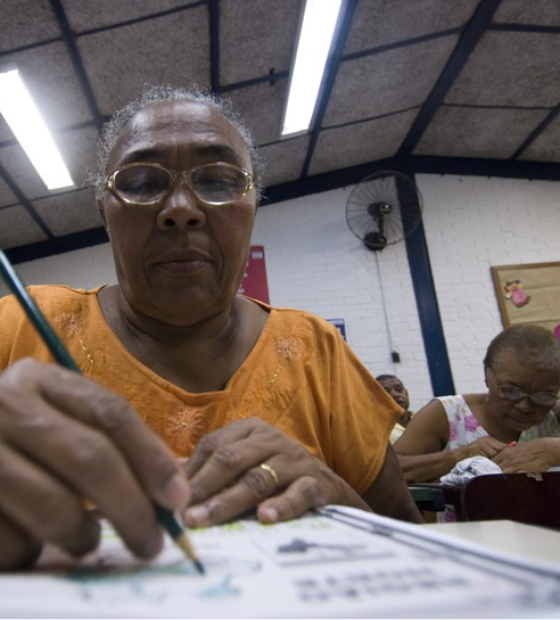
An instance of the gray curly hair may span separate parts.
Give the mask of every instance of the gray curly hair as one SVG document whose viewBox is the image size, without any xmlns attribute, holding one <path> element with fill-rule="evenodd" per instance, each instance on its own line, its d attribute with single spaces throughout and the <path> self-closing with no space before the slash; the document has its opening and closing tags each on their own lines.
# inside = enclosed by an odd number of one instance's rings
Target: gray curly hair
<svg viewBox="0 0 560 620">
<path fill-rule="evenodd" d="M 257 198 L 262 197 L 263 187 L 262 183 L 263 165 L 250 132 L 241 119 L 232 109 L 230 101 L 219 97 L 212 92 L 195 87 L 189 89 L 168 84 L 147 85 L 141 95 L 113 113 L 109 121 L 103 127 L 98 143 L 97 170 L 91 177 L 91 183 L 95 189 L 98 201 L 102 198 L 105 188 L 108 162 L 116 143 L 128 121 L 138 112 L 144 108 L 161 101 L 190 101 L 203 103 L 217 110 L 229 121 L 238 132 L 244 141 L 252 163 Z"/>
<path fill-rule="evenodd" d="M 503 353 L 508 351 L 524 364 L 539 370 L 556 372 L 560 381 L 560 342 L 551 331 L 539 325 L 531 324 L 516 324 L 503 330 L 491 341 L 484 359 L 484 369 L 496 370 Z"/>
</svg>

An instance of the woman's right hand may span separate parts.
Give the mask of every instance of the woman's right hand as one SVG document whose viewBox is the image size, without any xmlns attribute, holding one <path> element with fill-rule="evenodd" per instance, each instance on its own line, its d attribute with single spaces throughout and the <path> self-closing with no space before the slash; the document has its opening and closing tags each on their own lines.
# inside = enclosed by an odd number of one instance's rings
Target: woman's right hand
<svg viewBox="0 0 560 620">
<path fill-rule="evenodd" d="M 74 555 L 82 555 L 94 549 L 99 541 L 99 525 L 85 505 L 84 498 L 90 499 L 113 524 L 130 550 L 141 557 L 152 557 L 162 548 L 163 536 L 152 506 L 154 502 L 178 511 L 188 503 L 191 489 L 164 443 L 148 429 L 136 412 L 122 399 L 82 376 L 57 366 L 24 359 L 15 363 L 0 375 L 0 545 L 0 569 L 12 569 L 27 566 L 36 559 L 44 542 L 52 543 Z"/>
<path fill-rule="evenodd" d="M 483 456 L 492 459 L 505 448 L 507 447 L 507 444 L 491 437 L 487 436 L 488 437 L 482 437 L 471 443 L 458 449 L 460 452 L 461 456 L 460 460 L 477 456 Z"/>
</svg>

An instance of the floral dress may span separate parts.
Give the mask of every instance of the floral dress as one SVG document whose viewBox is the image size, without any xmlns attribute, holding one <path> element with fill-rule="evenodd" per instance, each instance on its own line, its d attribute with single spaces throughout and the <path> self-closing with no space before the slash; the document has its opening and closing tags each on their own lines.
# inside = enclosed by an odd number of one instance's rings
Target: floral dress
<svg viewBox="0 0 560 620">
<path fill-rule="evenodd" d="M 490 436 L 481 425 L 461 394 L 450 396 L 438 397 L 445 410 L 449 425 L 449 439 L 445 450 L 452 450 L 471 443 L 482 437 Z M 551 410 L 542 423 L 524 431 L 520 434 L 519 443 L 542 437 L 551 437 L 560 436 L 560 423 Z"/>
</svg>

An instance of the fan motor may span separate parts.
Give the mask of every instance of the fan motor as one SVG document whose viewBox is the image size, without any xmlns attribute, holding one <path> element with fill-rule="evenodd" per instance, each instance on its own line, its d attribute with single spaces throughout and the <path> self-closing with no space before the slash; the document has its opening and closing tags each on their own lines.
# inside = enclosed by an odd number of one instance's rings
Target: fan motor
<svg viewBox="0 0 560 620">
<path fill-rule="evenodd" d="M 390 203 L 383 201 L 373 202 L 368 205 L 368 212 L 372 217 L 377 218 L 384 215 L 389 215 L 393 210 L 392 206 Z"/>
<path fill-rule="evenodd" d="M 379 232 L 371 232 L 366 234 L 363 241 L 365 245 L 369 250 L 376 251 L 380 251 L 386 247 L 388 242 L 386 236 Z"/>
</svg>

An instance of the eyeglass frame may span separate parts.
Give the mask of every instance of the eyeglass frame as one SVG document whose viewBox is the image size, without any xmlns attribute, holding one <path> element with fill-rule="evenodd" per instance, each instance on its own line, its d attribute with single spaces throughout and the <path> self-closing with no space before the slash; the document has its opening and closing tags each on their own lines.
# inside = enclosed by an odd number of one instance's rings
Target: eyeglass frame
<svg viewBox="0 0 560 620">
<path fill-rule="evenodd" d="M 116 198 L 122 201 L 126 204 L 147 207 L 158 205 L 169 195 L 178 177 L 183 176 L 190 190 L 196 197 L 202 203 L 209 206 L 223 206 L 234 202 L 246 196 L 250 191 L 256 187 L 256 180 L 253 174 L 234 164 L 218 161 L 195 166 L 187 170 L 178 171 L 172 170 L 156 162 L 133 162 L 120 166 L 106 177 L 105 188 L 111 192 Z M 167 190 L 163 196 L 157 200 L 145 202 L 139 202 L 128 199 L 121 195 L 114 185 L 116 175 L 123 170 L 140 166 L 147 166 L 157 168 L 164 171 L 170 175 L 170 181 Z M 235 169 L 244 175 L 246 182 L 246 186 L 241 195 L 231 200 L 216 202 L 210 202 L 200 197 L 198 192 L 192 187 L 190 178 L 194 172 L 208 166 L 215 166 L 231 168 Z"/>
<path fill-rule="evenodd" d="M 534 401 L 534 397 L 538 395 L 545 395 L 555 399 L 550 405 L 550 409 L 552 409 L 557 401 L 560 397 L 558 393 L 548 392 L 535 392 L 530 394 L 525 392 L 517 386 L 509 385 L 504 385 L 495 383 L 495 386 L 498 392 L 498 396 L 503 400 L 514 403 L 518 402 L 526 398 L 530 400 L 533 405 L 541 407 L 549 407 L 549 405 L 540 403 Z M 510 398 L 503 395 L 502 389 L 504 388 L 517 391 L 520 395 L 515 398 Z M 494 370 L 493 372 L 489 367 L 486 371 L 490 371 L 495 376 Z"/>
</svg>

